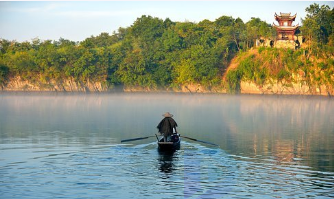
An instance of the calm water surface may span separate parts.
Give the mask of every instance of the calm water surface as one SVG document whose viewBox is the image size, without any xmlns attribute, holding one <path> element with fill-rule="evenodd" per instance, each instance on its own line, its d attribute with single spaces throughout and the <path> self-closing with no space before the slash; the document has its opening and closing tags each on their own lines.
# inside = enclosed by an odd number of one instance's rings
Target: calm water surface
<svg viewBox="0 0 334 199">
<path fill-rule="evenodd" d="M 30 93 L 24 94 L 0 93 L 0 198 L 183 198 L 334 198 L 334 100 L 329 98 L 312 97 L 254 96 L 159 94 L 46 94 Z M 171 155 L 158 152 L 155 138 L 121 144 L 121 139 L 126 139 L 153 135 L 157 132 L 156 127 L 165 111 L 171 112 L 179 125 L 179 132 L 185 136 L 218 144 L 220 148 L 183 139 L 180 150 Z"/>
</svg>

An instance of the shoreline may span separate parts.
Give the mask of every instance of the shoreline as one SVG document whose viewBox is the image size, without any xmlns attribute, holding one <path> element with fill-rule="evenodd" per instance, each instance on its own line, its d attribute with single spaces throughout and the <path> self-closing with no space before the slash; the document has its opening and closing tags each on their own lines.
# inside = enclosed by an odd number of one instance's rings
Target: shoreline
<svg viewBox="0 0 334 199">
<path fill-rule="evenodd" d="M 265 83 L 262 85 L 258 85 L 251 81 L 240 81 L 239 90 L 234 94 L 229 93 L 223 85 L 213 87 L 209 89 L 204 87 L 200 84 L 195 84 L 179 85 L 178 88 L 147 88 L 136 86 L 129 86 L 119 85 L 108 87 L 106 82 L 98 82 L 89 81 L 85 82 L 77 81 L 73 79 L 51 80 L 47 82 L 32 82 L 28 80 L 23 80 L 19 77 L 10 78 L 7 83 L 0 88 L 0 93 L 7 92 L 38 92 L 71 93 L 146 93 L 178 93 L 201 94 L 227 94 L 236 95 L 240 94 L 251 95 L 281 95 L 304 96 L 323 96 L 330 97 L 334 95 L 334 90 L 332 86 L 320 85 L 309 85 L 304 82 L 306 81 L 298 80 L 294 82 L 286 83 L 279 82 L 276 80 L 268 80 L 269 83 Z"/>
<path fill-rule="evenodd" d="M 103 94 L 104 93 L 169 93 L 176 94 L 180 93 L 185 94 L 215 94 L 238 95 L 252 95 L 285 96 L 322 96 L 331 98 L 334 94 L 334 90 L 328 88 L 324 85 L 316 86 L 307 86 L 300 83 L 296 83 L 291 86 L 286 86 L 278 84 L 268 84 L 261 86 L 256 85 L 255 83 L 251 82 L 242 81 L 240 85 L 240 92 L 232 94 L 227 92 L 227 90 L 221 87 L 217 87 L 210 90 L 204 88 L 199 85 L 192 85 L 182 86 L 177 89 L 168 88 L 170 89 L 151 89 L 147 88 L 135 87 L 115 86 L 111 88 L 105 88 L 101 87 L 98 89 L 93 89 L 97 87 L 91 87 L 88 85 L 84 85 L 73 87 L 66 87 L 62 84 L 61 89 L 56 89 L 60 86 L 53 86 L 56 84 L 49 84 L 49 87 L 41 87 L 37 85 L 25 84 L 23 87 L 19 86 L 13 86 L 13 84 L 8 84 L 12 86 L 5 86 L 0 89 L 0 94 L 5 93 L 78 93 L 82 94 L 97 93 Z M 97 84 L 102 85 L 102 83 L 99 82 L 91 84 L 92 85 Z"/>
<path fill-rule="evenodd" d="M 233 94 L 225 92 L 189 92 L 167 91 L 162 90 L 156 91 L 103 91 L 95 92 L 73 91 L 35 91 L 37 90 L 30 91 L 14 90 L 16 91 L 10 90 L 11 91 L 5 90 L 0 90 L 0 96 L 3 95 L 9 94 L 18 95 L 36 95 L 34 94 L 41 95 L 77 95 L 98 95 L 121 94 L 135 94 L 142 95 L 140 94 L 149 95 L 161 94 L 172 95 L 193 95 L 202 96 L 206 95 L 210 96 L 214 95 L 227 96 L 253 96 L 276 97 L 313 97 L 327 98 L 331 99 L 333 95 L 301 94 L 288 94 L 266 93 L 268 94 L 260 93 L 241 93 Z"/>
</svg>

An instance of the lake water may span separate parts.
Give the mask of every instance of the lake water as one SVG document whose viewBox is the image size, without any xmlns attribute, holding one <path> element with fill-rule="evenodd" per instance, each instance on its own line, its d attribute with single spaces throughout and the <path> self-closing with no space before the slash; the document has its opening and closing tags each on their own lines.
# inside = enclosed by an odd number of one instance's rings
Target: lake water
<svg viewBox="0 0 334 199">
<path fill-rule="evenodd" d="M 151 94 L 91 94 L 39 93 L 0 93 L 0 198 L 135 198 L 289 198 L 329 198 L 334 196 L 334 99 L 323 97 L 229 95 Z M 181 149 L 171 155 L 158 153 L 156 139 L 152 138 L 123 144 L 120 140 L 154 135 L 157 131 L 156 127 L 165 111 L 171 112 L 179 126 L 178 130 L 182 135 L 217 144 L 221 147 L 217 147 L 182 138 Z"/>
</svg>

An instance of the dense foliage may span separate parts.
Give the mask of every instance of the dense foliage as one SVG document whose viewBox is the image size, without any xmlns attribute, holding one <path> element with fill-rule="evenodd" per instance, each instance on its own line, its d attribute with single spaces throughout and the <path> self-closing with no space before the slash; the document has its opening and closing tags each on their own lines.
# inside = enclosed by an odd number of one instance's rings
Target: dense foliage
<svg viewBox="0 0 334 199">
<path fill-rule="evenodd" d="M 167 18 L 166 20 L 144 15 L 139 18 L 128 28 L 120 28 L 112 34 L 104 33 L 88 38 L 81 42 L 70 41 L 62 38 L 57 41 L 35 39 L 30 42 L 20 42 L 4 40 L 0 40 L 0 86 L 5 86 L 10 78 L 17 77 L 41 85 L 47 85 L 52 81 L 61 81 L 70 79 L 81 84 L 89 82 L 101 82 L 107 88 L 112 88 L 117 85 L 128 87 L 135 87 L 157 89 L 179 88 L 183 85 L 190 85 L 199 84 L 208 89 L 225 85 L 221 77 L 233 57 L 252 48 L 256 40 L 262 36 L 274 38 L 276 33 L 271 26 L 258 18 L 253 18 L 245 24 L 240 18 L 235 19 L 228 16 L 222 16 L 214 21 L 204 20 L 198 23 L 186 22 L 174 22 Z M 328 46 L 333 46 L 333 12 L 328 6 L 319 8 L 317 3 L 306 9 L 309 13 L 304 22 L 303 31 L 310 36 L 306 39 L 310 42 L 309 54 L 319 53 L 318 48 L 327 48 L 326 53 L 332 49 Z M 270 74 L 274 74 L 270 65 L 266 66 L 252 56 L 241 62 L 239 71 L 232 71 L 227 75 L 228 85 L 232 92 L 238 89 L 238 82 L 242 78 L 251 79 L 260 84 L 264 83 L 265 78 Z M 285 77 L 286 72 L 278 71 L 280 79 Z M 324 62 L 324 66 L 331 66 L 330 63 Z"/>
<path fill-rule="evenodd" d="M 58 41 L 42 41 L 35 39 L 31 42 L 21 42 L 1 40 L 0 69 L 0 84 L 4 85 L 9 78 L 19 76 L 23 79 L 40 84 L 47 84 L 52 80 L 60 81 L 64 79 L 71 79 L 77 82 L 84 83 L 88 81 L 93 82 L 103 82 L 107 87 L 111 88 L 116 85 L 123 85 L 127 87 L 158 88 L 177 88 L 182 85 L 193 84 L 199 84 L 207 88 L 220 85 L 222 72 L 227 67 L 230 60 L 238 51 L 247 49 L 253 46 L 255 40 L 259 35 L 258 29 L 262 29 L 269 33 L 272 27 L 259 19 L 255 18 L 245 24 L 240 18 L 235 19 L 231 17 L 223 16 L 214 21 L 204 20 L 198 23 L 184 22 L 173 22 L 168 18 L 164 20 L 144 15 L 136 20 L 129 28 L 121 28 L 112 34 L 102 33 L 98 36 L 93 36 L 81 42 L 74 42 L 62 38 Z"/>
</svg>

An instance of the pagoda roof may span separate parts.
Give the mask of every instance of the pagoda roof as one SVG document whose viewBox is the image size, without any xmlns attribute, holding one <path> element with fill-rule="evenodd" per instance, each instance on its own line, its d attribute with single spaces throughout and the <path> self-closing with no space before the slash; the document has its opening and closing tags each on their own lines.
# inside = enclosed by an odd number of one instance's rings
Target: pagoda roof
<svg viewBox="0 0 334 199">
<path fill-rule="evenodd" d="M 289 13 L 281 13 L 280 11 L 280 15 L 277 15 L 276 11 L 275 14 L 275 18 L 277 21 L 282 20 L 290 20 L 294 21 L 296 17 L 297 13 L 296 14 L 291 16 L 291 12 Z"/>
<path fill-rule="evenodd" d="M 291 15 L 291 11 L 290 13 L 284 13 L 280 12 L 280 16 L 285 17 L 289 17 Z"/>
<path fill-rule="evenodd" d="M 273 23 L 273 27 L 277 28 L 275 29 L 284 30 L 296 30 L 299 26 L 299 24 L 298 24 L 294 26 L 278 26 Z"/>
</svg>

